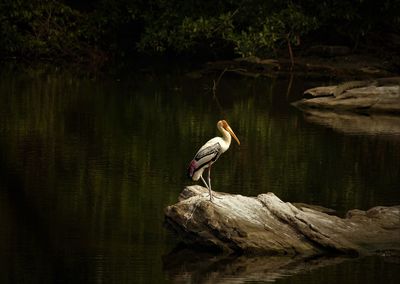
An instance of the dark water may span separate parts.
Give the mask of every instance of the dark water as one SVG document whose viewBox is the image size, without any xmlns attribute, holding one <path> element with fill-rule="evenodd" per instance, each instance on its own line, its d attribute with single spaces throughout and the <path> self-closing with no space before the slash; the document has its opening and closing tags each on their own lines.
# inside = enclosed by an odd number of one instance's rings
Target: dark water
<svg viewBox="0 0 400 284">
<path fill-rule="evenodd" d="M 285 283 L 396 283 L 400 276 L 399 260 L 388 257 L 371 257 L 359 259 L 324 259 L 285 265 L 286 258 L 224 258 L 190 252 L 172 252 L 177 240 L 163 226 L 163 208 L 176 202 L 179 192 L 190 182 L 186 178 L 186 166 L 201 145 L 216 134 L 216 121 L 226 118 L 243 144 L 239 147 L 233 144 L 215 165 L 213 171 L 213 190 L 250 195 L 271 191 L 285 201 L 313 203 L 336 209 L 341 213 L 353 208 L 366 209 L 375 206 L 400 204 L 400 133 L 377 135 L 358 133 L 343 133 L 306 121 L 301 113 L 290 105 L 311 82 L 294 81 L 288 93 L 288 80 L 255 79 L 224 76 L 217 90 L 218 99 L 213 98 L 211 91 L 213 77 L 198 79 L 166 72 L 162 75 L 152 72 L 127 74 L 118 79 L 104 78 L 93 79 L 70 72 L 36 70 L 18 71 L 3 68 L 0 77 L 0 283 L 96 282 L 101 283 L 219 282 L 232 283 L 274 281 Z"/>
</svg>

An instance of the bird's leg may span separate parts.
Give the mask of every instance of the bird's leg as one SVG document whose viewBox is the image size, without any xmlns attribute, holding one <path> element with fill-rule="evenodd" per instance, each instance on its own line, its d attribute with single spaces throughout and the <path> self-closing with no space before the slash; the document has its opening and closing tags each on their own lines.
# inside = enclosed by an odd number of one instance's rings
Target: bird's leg
<svg viewBox="0 0 400 284">
<path fill-rule="evenodd" d="M 209 186 L 205 180 L 202 175 L 200 176 L 207 189 L 209 190 L 210 201 L 212 202 L 212 199 L 211 190 Z"/>
<path fill-rule="evenodd" d="M 202 175 L 200 176 L 207 189 L 209 189 L 209 187 L 205 180 L 204 179 Z"/>
<path fill-rule="evenodd" d="M 212 196 L 211 178 L 211 163 L 208 168 L 208 182 L 210 194 L 210 198 L 211 202 L 213 197 L 214 198 L 220 199 L 222 198 L 214 195 Z"/>
<path fill-rule="evenodd" d="M 212 196 L 211 181 L 211 164 L 209 164 L 208 169 L 208 190 L 209 188 L 210 201 L 212 201 Z"/>
</svg>

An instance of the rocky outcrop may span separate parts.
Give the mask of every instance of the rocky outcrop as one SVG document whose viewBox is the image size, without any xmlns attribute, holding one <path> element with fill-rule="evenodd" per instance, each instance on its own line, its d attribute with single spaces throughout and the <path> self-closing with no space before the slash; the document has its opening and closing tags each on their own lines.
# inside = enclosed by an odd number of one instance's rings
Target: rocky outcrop
<svg viewBox="0 0 400 284">
<path fill-rule="evenodd" d="M 390 78 L 382 78 L 373 80 L 361 81 L 353 81 L 347 82 L 334 86 L 328 86 L 312 88 L 304 92 L 304 99 L 303 99 L 292 104 L 302 110 L 315 109 L 320 109 L 340 111 L 349 111 L 367 113 L 381 113 L 400 114 L 400 77 L 394 77 Z"/>
<path fill-rule="evenodd" d="M 209 201 L 207 189 L 200 186 L 189 186 L 184 189 L 179 198 L 179 202 L 166 208 L 165 213 L 165 219 L 168 226 L 181 237 L 184 242 L 199 247 L 205 247 L 222 251 L 254 254 L 293 255 L 313 256 L 326 253 L 357 254 L 367 254 L 382 251 L 400 250 L 400 206 L 388 207 L 375 207 L 367 211 L 352 210 L 343 218 L 328 214 L 319 208 L 300 204 L 295 205 L 281 200 L 272 193 L 261 194 L 256 197 L 250 197 L 216 192 L 214 202 Z"/>
</svg>

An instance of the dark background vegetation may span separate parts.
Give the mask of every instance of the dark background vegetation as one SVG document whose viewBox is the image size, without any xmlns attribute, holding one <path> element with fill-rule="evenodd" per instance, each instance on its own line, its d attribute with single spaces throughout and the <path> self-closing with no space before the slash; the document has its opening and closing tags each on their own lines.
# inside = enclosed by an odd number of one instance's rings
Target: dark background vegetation
<svg viewBox="0 0 400 284">
<path fill-rule="evenodd" d="M 287 45 L 290 44 L 298 52 L 316 44 L 345 45 L 356 51 L 379 52 L 383 48 L 390 51 L 397 52 L 391 43 L 399 41 L 400 27 L 400 0 L 346 0 L 342 1 L 326 0 L 283 1 L 279 0 L 225 0 L 221 1 L 201 0 L 32 0 L 1 0 L 0 5 L 0 58 L 12 58 L 60 60 L 86 63 L 90 62 L 101 63 L 123 58 L 154 57 L 168 57 L 175 56 L 203 60 L 228 58 L 252 55 L 270 57 L 287 56 Z"/>
</svg>

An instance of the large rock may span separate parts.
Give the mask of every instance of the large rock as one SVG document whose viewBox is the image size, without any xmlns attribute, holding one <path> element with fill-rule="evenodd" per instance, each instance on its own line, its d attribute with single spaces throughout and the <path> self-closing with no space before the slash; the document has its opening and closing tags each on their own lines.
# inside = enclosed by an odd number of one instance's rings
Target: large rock
<svg viewBox="0 0 400 284">
<path fill-rule="evenodd" d="M 368 81 L 355 81 L 347 82 L 334 86 L 326 86 L 313 88 L 305 91 L 304 94 L 305 98 L 292 104 L 302 110 L 315 109 L 320 109 L 340 111 L 349 111 L 367 113 L 381 113 L 400 114 L 400 77 L 393 77 L 391 78 L 382 78 Z"/>
<path fill-rule="evenodd" d="M 272 193 L 261 194 L 256 197 L 249 197 L 216 192 L 214 202 L 209 201 L 207 190 L 200 186 L 189 186 L 181 193 L 179 202 L 166 208 L 165 213 L 165 219 L 170 228 L 180 235 L 185 243 L 230 252 L 258 254 L 302 255 L 306 256 L 317 255 L 329 252 L 348 254 L 366 254 L 381 251 L 400 250 L 400 206 L 388 207 L 375 207 L 367 211 L 355 210 L 349 211 L 346 218 L 340 218 L 323 212 L 310 206 L 300 205 L 295 206 L 289 202 L 284 202 Z"/>
</svg>

